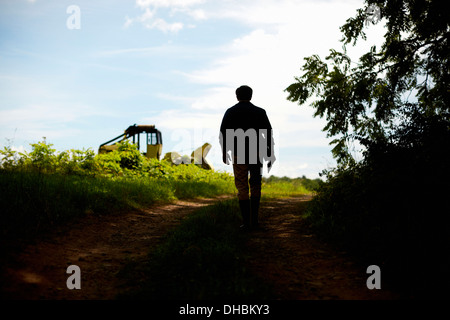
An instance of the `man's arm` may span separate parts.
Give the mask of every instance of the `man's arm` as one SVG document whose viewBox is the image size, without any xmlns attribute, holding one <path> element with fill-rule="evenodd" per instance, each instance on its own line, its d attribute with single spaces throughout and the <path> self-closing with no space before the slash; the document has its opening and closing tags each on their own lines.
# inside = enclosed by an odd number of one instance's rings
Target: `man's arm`
<svg viewBox="0 0 450 320">
<path fill-rule="evenodd" d="M 264 112 L 264 120 L 265 124 L 264 127 L 267 131 L 267 146 L 268 166 L 268 170 L 269 172 L 271 168 L 276 159 L 274 152 L 274 145 L 273 130 L 269 119 L 266 112 Z"/>
<path fill-rule="evenodd" d="M 230 160 L 227 152 L 229 151 L 227 150 L 226 149 L 226 137 L 227 121 L 228 123 L 227 116 L 227 112 L 226 112 L 222 120 L 221 126 L 220 128 L 219 141 L 221 145 L 222 155 L 222 159 L 224 164 L 229 164 L 231 159 Z"/>
</svg>

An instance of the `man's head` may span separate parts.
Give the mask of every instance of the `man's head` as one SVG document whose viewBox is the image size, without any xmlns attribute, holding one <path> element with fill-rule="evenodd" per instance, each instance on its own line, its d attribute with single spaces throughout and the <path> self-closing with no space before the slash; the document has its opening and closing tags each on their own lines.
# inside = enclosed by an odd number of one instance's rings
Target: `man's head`
<svg viewBox="0 0 450 320">
<path fill-rule="evenodd" d="M 249 86 L 243 85 L 236 89 L 236 94 L 237 100 L 242 101 L 250 101 L 252 97 L 252 93 L 253 91 Z"/>
</svg>

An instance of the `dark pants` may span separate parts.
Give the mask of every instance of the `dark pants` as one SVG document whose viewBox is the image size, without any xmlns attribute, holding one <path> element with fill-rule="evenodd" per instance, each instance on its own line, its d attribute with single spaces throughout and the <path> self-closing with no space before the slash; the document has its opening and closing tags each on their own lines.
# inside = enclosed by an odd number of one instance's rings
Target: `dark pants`
<svg viewBox="0 0 450 320">
<path fill-rule="evenodd" d="M 250 227 L 256 227 L 258 224 L 258 218 L 259 206 L 261 195 L 262 165 L 256 164 L 248 165 L 244 164 L 233 164 L 233 168 L 235 179 L 235 184 L 238 191 L 238 198 L 244 224 L 243 226 L 247 228 Z M 251 195 L 251 201 L 250 198 L 250 193 Z"/>
<path fill-rule="evenodd" d="M 261 172 L 262 166 L 259 164 L 253 164 L 249 165 L 245 164 L 233 164 L 233 168 L 235 180 L 235 184 L 238 191 L 238 200 L 247 200 L 250 198 L 249 191 L 252 198 L 261 198 L 261 182 L 262 176 Z M 250 178 L 248 177 L 250 173 Z"/>
</svg>

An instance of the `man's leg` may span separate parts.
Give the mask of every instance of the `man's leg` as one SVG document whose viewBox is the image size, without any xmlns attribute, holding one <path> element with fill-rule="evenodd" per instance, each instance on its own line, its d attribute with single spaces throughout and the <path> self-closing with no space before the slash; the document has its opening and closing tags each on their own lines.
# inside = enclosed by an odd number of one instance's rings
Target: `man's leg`
<svg viewBox="0 0 450 320">
<path fill-rule="evenodd" d="M 259 211 L 261 195 L 261 188 L 262 172 L 261 170 L 263 166 L 256 164 L 254 165 L 250 165 L 250 178 L 249 183 L 250 181 L 251 199 L 251 225 L 254 227 L 258 226 L 259 222 Z"/>
<path fill-rule="evenodd" d="M 237 189 L 240 209 L 242 215 L 243 223 L 244 228 L 250 228 L 250 205 L 249 192 L 248 169 L 249 171 L 248 165 L 242 164 L 233 164 L 233 168 L 235 181 L 235 185 Z"/>
</svg>

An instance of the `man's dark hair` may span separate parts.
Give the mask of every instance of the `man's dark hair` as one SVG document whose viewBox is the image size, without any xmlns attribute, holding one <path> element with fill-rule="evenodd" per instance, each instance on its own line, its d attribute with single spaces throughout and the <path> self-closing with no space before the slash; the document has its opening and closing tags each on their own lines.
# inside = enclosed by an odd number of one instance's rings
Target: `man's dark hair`
<svg viewBox="0 0 450 320">
<path fill-rule="evenodd" d="M 239 101 L 249 101 L 251 100 L 253 91 L 249 86 L 243 85 L 236 89 L 236 96 Z"/>
</svg>

